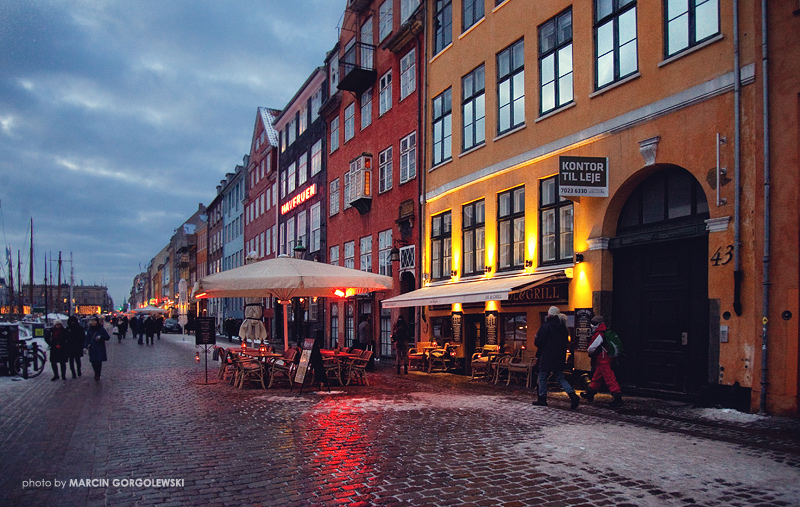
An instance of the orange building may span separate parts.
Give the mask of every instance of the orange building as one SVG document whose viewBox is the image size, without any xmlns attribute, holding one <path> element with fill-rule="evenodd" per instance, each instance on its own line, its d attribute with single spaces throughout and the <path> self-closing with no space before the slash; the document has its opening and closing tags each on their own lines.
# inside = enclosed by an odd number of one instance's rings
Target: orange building
<svg viewBox="0 0 800 507">
<path fill-rule="evenodd" d="M 569 319 L 571 339 L 569 364 L 578 371 L 591 369 L 586 350 L 588 316 L 601 313 L 621 335 L 627 349 L 616 370 L 625 392 L 667 396 L 780 414 L 798 414 L 798 360 L 798 131 L 800 80 L 795 68 L 800 56 L 796 38 L 800 25 L 796 2 L 774 2 L 762 21 L 762 2 L 706 0 L 683 2 L 675 0 L 469 0 L 427 1 L 425 134 L 422 288 L 384 301 L 384 307 L 424 306 L 420 337 L 462 343 L 466 357 L 477 347 L 498 342 L 508 349 L 533 347 L 534 336 L 549 306 L 556 304 Z"/>
</svg>

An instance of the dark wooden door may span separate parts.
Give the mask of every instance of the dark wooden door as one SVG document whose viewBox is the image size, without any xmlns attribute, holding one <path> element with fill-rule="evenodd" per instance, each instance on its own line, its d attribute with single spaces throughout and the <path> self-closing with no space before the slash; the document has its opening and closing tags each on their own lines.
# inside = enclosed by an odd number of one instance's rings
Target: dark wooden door
<svg viewBox="0 0 800 507">
<path fill-rule="evenodd" d="M 471 367 L 470 360 L 477 347 L 485 345 L 484 320 L 484 314 L 467 314 L 463 315 L 463 333 L 465 360 L 465 371 L 467 375 L 471 375 Z"/>
<path fill-rule="evenodd" d="M 614 251 L 614 320 L 612 324 L 624 340 L 625 354 L 618 364 L 619 380 L 629 387 L 647 390 L 688 394 L 697 393 L 705 385 L 708 368 L 708 300 L 707 291 L 706 236 L 623 248 Z"/>
</svg>

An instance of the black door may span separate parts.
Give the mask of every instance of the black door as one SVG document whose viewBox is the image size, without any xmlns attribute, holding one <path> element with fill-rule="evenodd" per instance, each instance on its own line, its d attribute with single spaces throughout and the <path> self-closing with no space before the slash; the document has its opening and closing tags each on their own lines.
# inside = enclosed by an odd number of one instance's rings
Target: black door
<svg viewBox="0 0 800 507">
<path fill-rule="evenodd" d="M 628 388 L 690 395 L 698 392 L 707 383 L 708 361 L 708 308 L 706 255 L 707 251 L 707 236 L 702 236 L 622 248 L 614 251 L 614 293 L 613 302 L 614 320 L 611 324 L 619 332 L 625 347 L 625 353 L 618 366 L 619 380 Z"/>
<path fill-rule="evenodd" d="M 471 358 L 477 347 L 485 346 L 484 319 L 484 314 L 465 314 L 462 319 L 463 325 L 463 334 L 465 358 L 465 373 L 471 376 Z"/>
</svg>

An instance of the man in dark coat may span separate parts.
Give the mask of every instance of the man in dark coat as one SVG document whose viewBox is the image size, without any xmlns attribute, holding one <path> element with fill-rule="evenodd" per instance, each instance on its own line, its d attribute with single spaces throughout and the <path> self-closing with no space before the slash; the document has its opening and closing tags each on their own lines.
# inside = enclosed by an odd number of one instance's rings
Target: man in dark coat
<svg viewBox="0 0 800 507">
<path fill-rule="evenodd" d="M 95 380 L 99 381 L 101 376 L 102 362 L 107 361 L 107 356 L 105 342 L 110 340 L 110 336 L 101 323 L 98 317 L 94 315 L 90 322 L 90 326 L 86 333 L 86 339 L 83 346 L 88 350 L 89 358 L 95 373 Z"/>
<path fill-rule="evenodd" d="M 72 374 L 72 378 L 76 378 L 76 365 L 77 367 L 77 376 L 81 377 L 81 359 L 83 356 L 85 337 L 85 330 L 80 324 L 76 316 L 73 315 L 68 318 L 67 325 L 67 329 L 68 333 L 67 337 L 68 345 L 67 345 L 70 369 Z"/>
<path fill-rule="evenodd" d="M 59 380 L 58 366 L 60 365 L 61 379 L 66 381 L 66 364 L 68 360 L 68 342 L 67 331 L 61 320 L 56 320 L 52 328 L 45 330 L 45 341 L 50 347 L 50 360 L 54 375 L 52 381 Z"/>
<path fill-rule="evenodd" d="M 154 342 L 154 338 L 157 328 L 157 324 L 155 320 L 149 315 L 144 321 L 143 327 L 146 337 L 146 341 L 148 345 L 152 345 Z"/>
<path fill-rule="evenodd" d="M 560 312 L 557 307 L 553 306 L 548 309 L 548 316 L 537 332 L 534 343 L 537 349 L 539 373 L 538 380 L 538 399 L 532 405 L 541 406 L 547 406 L 548 377 L 552 374 L 554 379 L 568 395 L 571 401 L 571 410 L 577 408 L 580 398 L 565 378 L 563 372 L 568 344 L 568 332 L 566 327 L 562 322 L 559 316 Z"/>
</svg>

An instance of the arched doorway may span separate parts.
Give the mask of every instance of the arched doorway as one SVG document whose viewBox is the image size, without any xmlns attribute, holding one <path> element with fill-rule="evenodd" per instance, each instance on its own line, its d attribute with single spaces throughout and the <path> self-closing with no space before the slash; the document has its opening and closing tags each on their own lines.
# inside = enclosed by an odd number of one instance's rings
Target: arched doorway
<svg viewBox="0 0 800 507">
<path fill-rule="evenodd" d="M 632 192 L 622 209 L 617 226 L 617 235 L 610 243 L 614 261 L 613 310 L 613 325 L 625 342 L 625 354 L 618 367 L 618 377 L 628 391 L 653 392 L 689 396 L 698 394 L 708 382 L 709 316 L 707 257 L 708 239 L 705 222 L 709 215 L 707 201 L 698 181 L 686 170 L 676 166 L 667 166 L 649 176 Z"/>
</svg>

